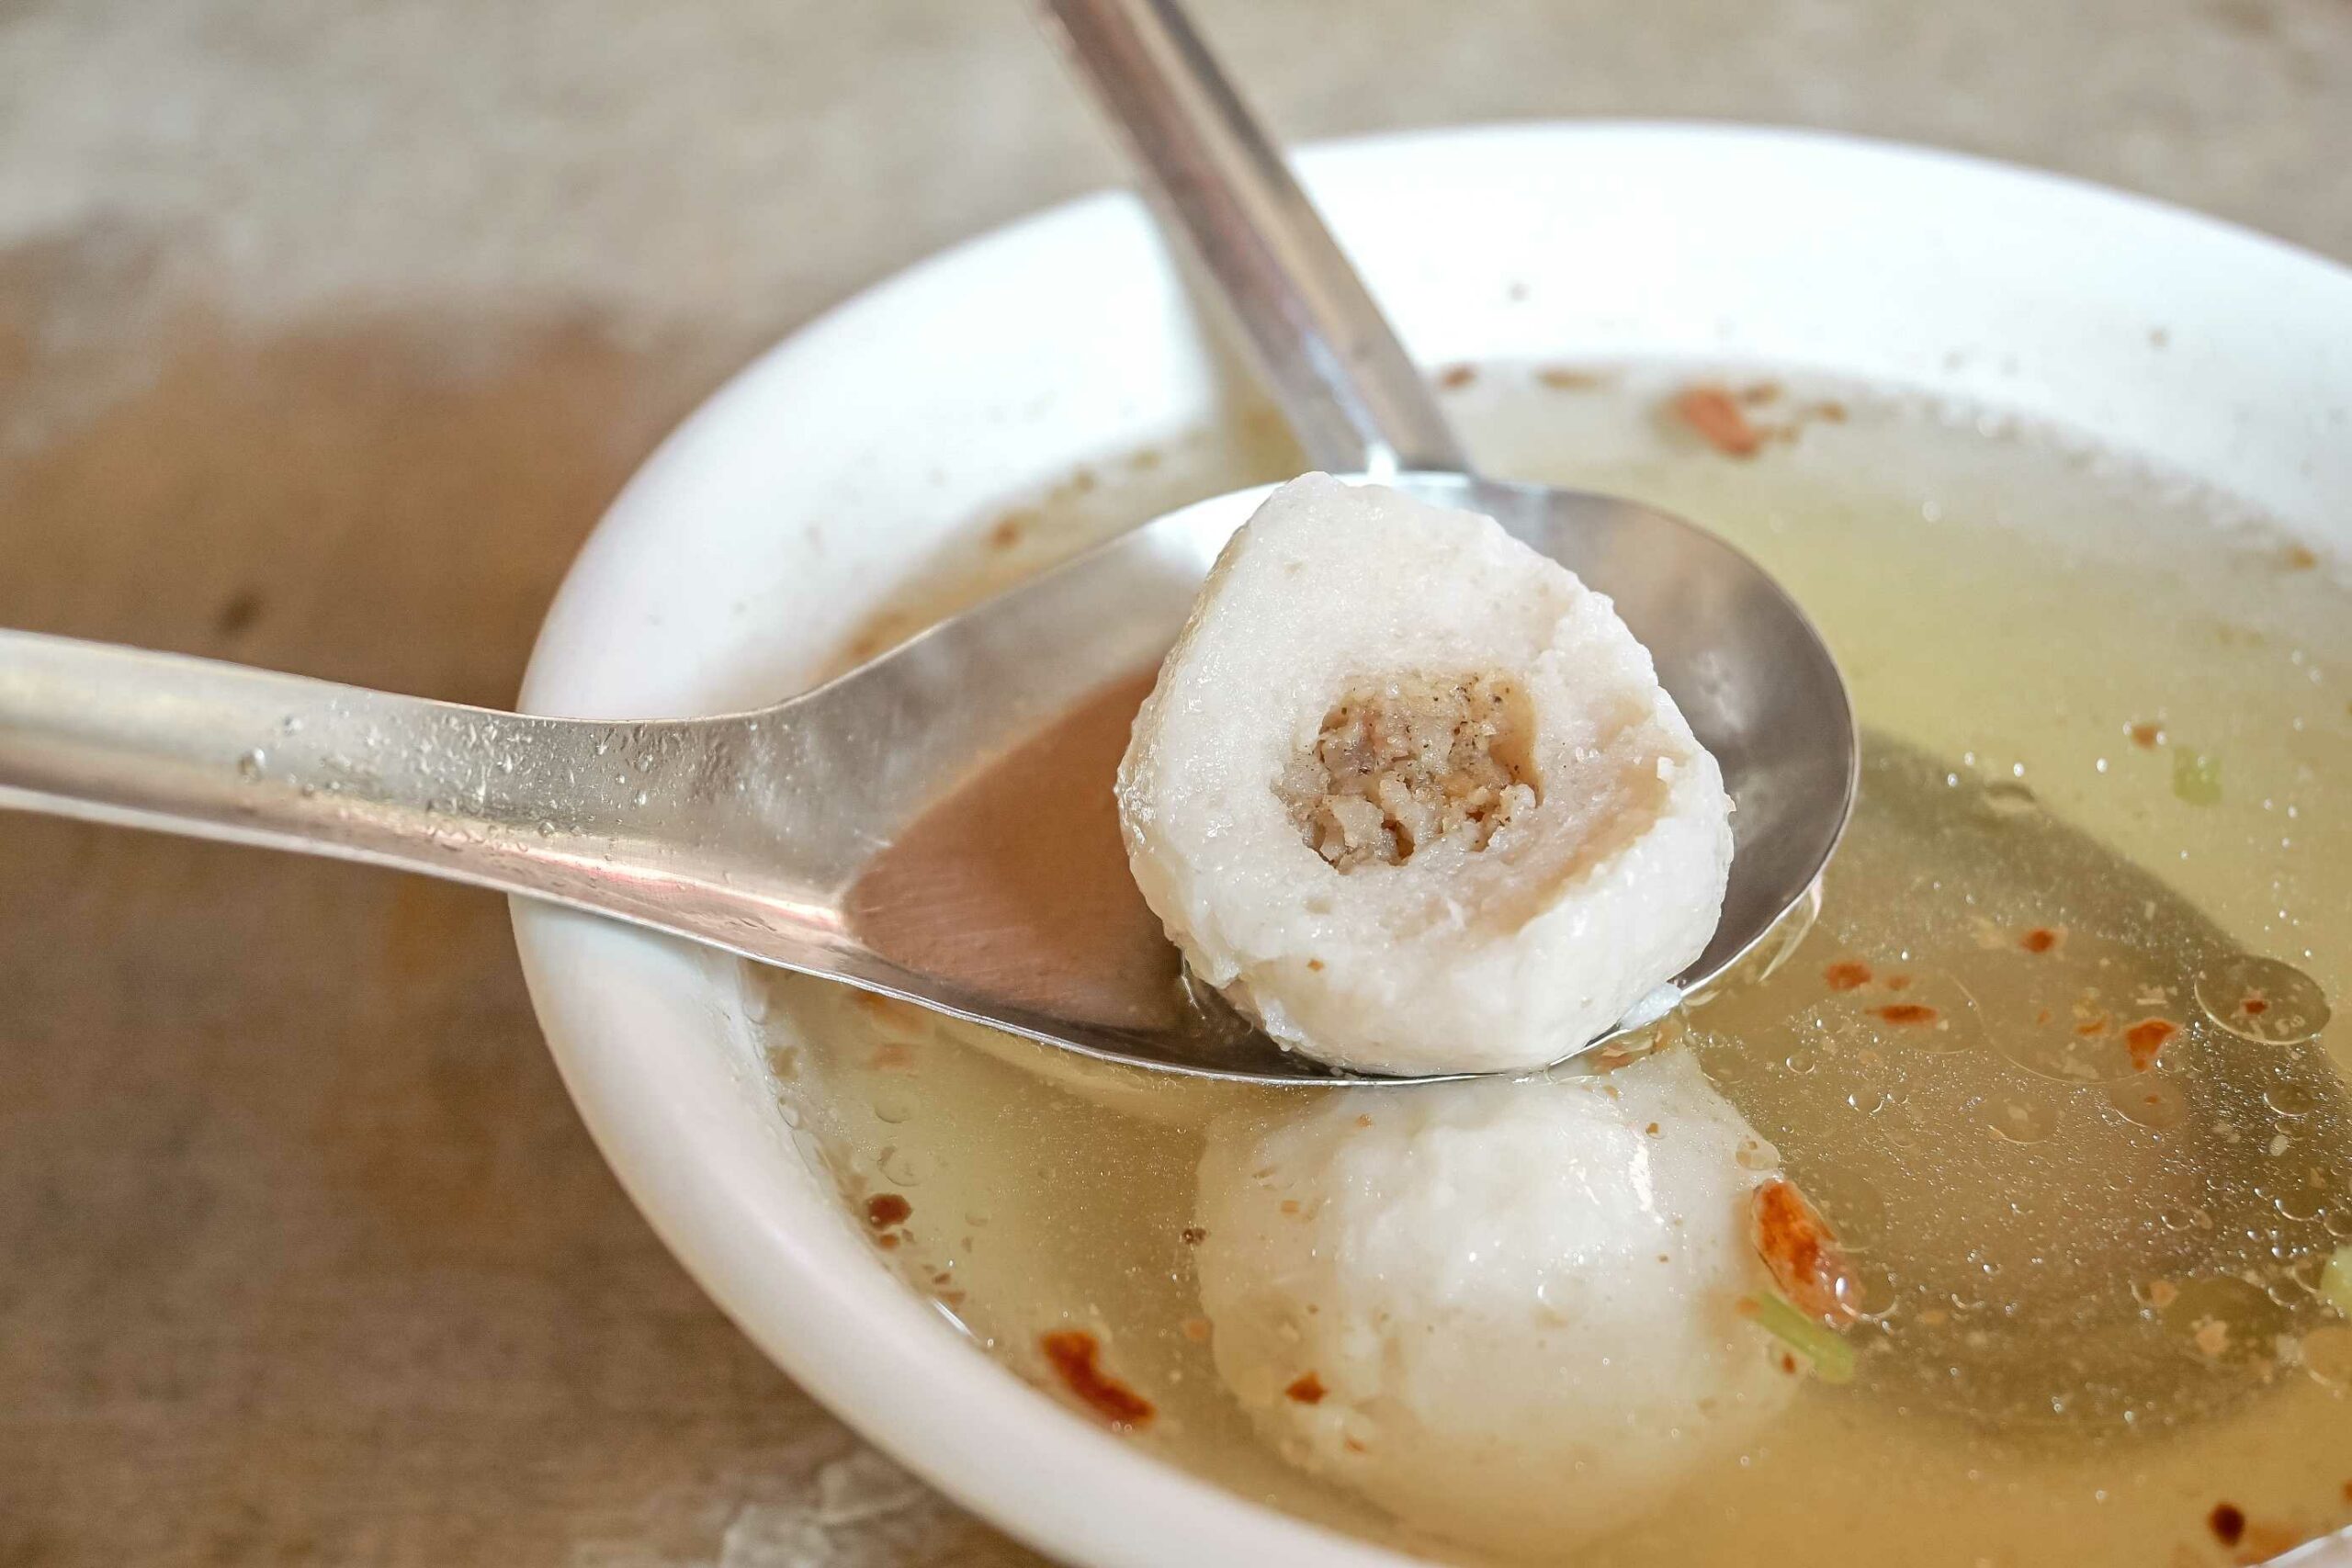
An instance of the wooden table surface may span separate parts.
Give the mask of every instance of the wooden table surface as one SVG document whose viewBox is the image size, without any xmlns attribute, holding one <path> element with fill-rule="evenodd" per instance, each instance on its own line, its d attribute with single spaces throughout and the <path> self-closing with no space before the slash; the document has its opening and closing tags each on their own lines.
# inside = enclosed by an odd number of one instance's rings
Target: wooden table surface
<svg viewBox="0 0 2352 1568">
<path fill-rule="evenodd" d="M 480 704 L 511 700 L 537 617 L 580 540 L 636 460 L 729 367 L 834 299 L 951 240 L 1116 175 L 1105 144 L 1012 0 L 699 0 L 657 8 L 614 0 L 406 0 L 300 8 L 267 0 L 27 0 L 0 10 L 0 623 L 182 649 Z M 896 1472 L 777 1373 L 709 1306 L 631 1210 L 585 1138 L 540 1044 L 495 897 L 354 868 L 10 816 L 0 819 L 0 1566 L 227 1563 L 888 1568 L 1036 1561 Z M 2338 0 L 1990 0 L 1968 8 L 1881 1 L 1204 0 L 1204 21 L 1288 135 L 1533 115 L 1710 116 L 1813 124 L 1937 142 L 2072 170 L 2224 213 L 2343 257 L 2352 244 L 2352 6 Z"/>
</svg>

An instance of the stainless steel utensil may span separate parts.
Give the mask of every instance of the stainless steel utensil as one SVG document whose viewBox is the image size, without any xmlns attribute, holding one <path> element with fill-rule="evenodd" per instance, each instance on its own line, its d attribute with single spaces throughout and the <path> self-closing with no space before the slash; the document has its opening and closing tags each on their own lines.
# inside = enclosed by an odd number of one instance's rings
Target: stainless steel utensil
<svg viewBox="0 0 2352 1568">
<path fill-rule="evenodd" d="M 1125 869 L 1108 791 L 1125 722 L 1217 550 L 1254 502 L 1242 493 L 1161 518 L 953 620 L 818 691 L 752 715 L 636 723 L 549 720 L 389 695 L 218 663 L 19 633 L 0 633 L 0 805 L 387 864 L 586 908 L 915 1002 L 1093 1055 L 1207 1076 L 1278 1080 L 1328 1076 L 1189 990 Z M 1701 529 L 1626 502 L 1473 478 L 1425 386 L 1295 184 L 1172 6 L 1155 0 L 1055 0 L 1075 55 L 1131 133 L 1152 187 L 1201 251 L 1313 459 L 1330 469 L 1373 474 L 1438 502 L 1481 510 L 1612 595 L 1727 779 L 1738 843 L 1722 925 L 1685 986 L 1716 977 L 1809 893 L 1838 840 L 1854 795 L 1854 720 L 1835 664 L 1799 609 L 1749 560 Z"/>
</svg>

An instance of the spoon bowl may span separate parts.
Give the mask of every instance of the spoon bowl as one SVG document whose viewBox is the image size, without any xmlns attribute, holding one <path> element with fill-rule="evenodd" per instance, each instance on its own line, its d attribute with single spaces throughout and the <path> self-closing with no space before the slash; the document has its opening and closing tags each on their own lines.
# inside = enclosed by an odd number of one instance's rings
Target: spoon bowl
<svg viewBox="0 0 2352 1568">
<path fill-rule="evenodd" d="M 1054 663 L 1072 699 L 1023 741 L 983 761 L 916 818 L 859 829 L 887 840 L 843 897 L 847 929 L 898 974 L 882 989 L 1095 1055 L 1208 1076 L 1267 1081 L 1339 1076 L 1282 1048 L 1184 979 L 1178 957 L 1129 877 L 1111 790 L 1134 712 L 1217 550 L 1272 490 L 1265 486 L 1216 497 L 1157 519 L 974 614 L 1024 621 L 1023 657 Z M 1387 481 L 1430 502 L 1479 511 L 1617 598 L 1620 611 L 1655 654 L 1663 682 L 1724 768 L 1737 842 L 1722 919 L 1705 951 L 1674 983 L 1686 992 L 1706 987 L 1760 942 L 1821 874 L 1851 808 L 1859 755 L 1854 721 L 1839 675 L 1803 612 L 1746 557 L 1709 533 L 1634 503 L 1597 495 L 1447 474 L 1407 474 Z M 973 683 L 955 700 L 969 711 L 1006 685 L 967 615 L 883 660 L 933 660 Z M 1120 604 L 1117 649 L 1102 647 L 1103 604 Z M 1145 640 L 1151 657 L 1120 674 L 1116 659 Z M 1577 1047 L 1587 1050 L 1631 1032 L 1623 1027 Z M 1015 682 L 1037 690 L 1041 676 L 1024 670 Z"/>
</svg>

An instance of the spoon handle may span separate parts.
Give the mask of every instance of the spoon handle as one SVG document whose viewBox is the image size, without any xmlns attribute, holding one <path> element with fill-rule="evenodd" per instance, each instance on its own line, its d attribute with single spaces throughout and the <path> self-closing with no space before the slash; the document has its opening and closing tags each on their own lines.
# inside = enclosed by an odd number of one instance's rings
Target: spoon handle
<svg viewBox="0 0 2352 1568">
<path fill-rule="evenodd" d="M 1158 206 L 1182 229 L 1251 344 L 1271 389 L 1311 463 L 1335 472 L 1467 471 L 1467 461 L 1420 374 L 1288 169 L 1174 0 L 1046 0 L 1081 71 L 1125 134 Z"/>
<path fill-rule="evenodd" d="M 769 947 L 780 930 L 805 942 L 811 933 L 775 912 L 793 906 L 790 834 L 766 836 L 763 886 L 738 887 L 729 871 L 742 848 L 724 841 L 741 773 L 759 765 L 774 736 L 747 718 L 640 724 L 539 718 L 396 695 L 214 661 L 13 631 L 0 631 L 0 806 L 386 865 L 585 908 L 742 949 Z"/>
</svg>

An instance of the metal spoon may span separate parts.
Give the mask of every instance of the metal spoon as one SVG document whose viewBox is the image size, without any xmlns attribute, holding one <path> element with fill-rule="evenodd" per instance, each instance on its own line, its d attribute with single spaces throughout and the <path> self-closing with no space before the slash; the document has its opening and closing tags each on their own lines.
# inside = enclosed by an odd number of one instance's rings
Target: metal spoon
<svg viewBox="0 0 2352 1568">
<path fill-rule="evenodd" d="M 1255 502 L 1250 492 L 1192 507 L 1132 532 L 808 694 L 752 715 L 629 724 L 530 717 L 395 696 L 214 662 L 0 631 L 0 805 L 387 864 L 601 912 L 1092 1055 L 1207 1076 L 1272 1080 L 1327 1076 L 1182 987 L 1178 963 L 1127 877 L 1107 787 L 1129 716 L 1217 550 Z M 1374 473 L 1434 500 L 1484 511 L 1613 595 L 1724 774 L 1738 806 L 1732 887 L 1715 940 L 1682 981 L 1702 985 L 1749 949 L 1813 886 L 1842 830 L 1853 795 L 1858 745 L 1844 686 L 1816 633 L 1770 578 L 1722 541 L 1675 519 L 1621 501 L 1471 478 L 1425 387 L 1299 191 L 1171 6 L 1133 0 L 1056 4 L 1079 60 L 1130 130 L 1152 184 L 1193 238 L 1256 347 L 1310 457 L 1333 470 Z"/>
</svg>

